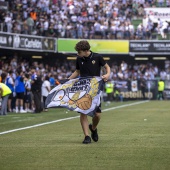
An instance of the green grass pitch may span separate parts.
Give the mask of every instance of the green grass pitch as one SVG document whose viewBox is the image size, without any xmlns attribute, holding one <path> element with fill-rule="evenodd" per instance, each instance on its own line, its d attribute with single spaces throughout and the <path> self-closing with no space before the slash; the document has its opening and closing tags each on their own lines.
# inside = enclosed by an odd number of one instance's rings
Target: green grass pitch
<svg viewBox="0 0 170 170">
<path fill-rule="evenodd" d="M 129 101 L 127 102 L 115 102 L 111 103 L 106 107 L 104 102 L 102 108 L 103 109 L 102 118 L 98 128 L 99 136 L 99 140 L 97 143 L 93 142 L 87 145 L 82 144 L 83 136 L 79 120 L 78 113 L 69 111 L 68 114 L 66 109 L 51 109 L 47 112 L 43 112 L 39 114 L 33 114 L 27 113 L 21 114 L 11 113 L 6 116 L 0 116 L 0 152 L 1 156 L 0 161 L 0 170 L 92 170 L 170 170 L 170 112 L 169 101 L 152 101 L 137 103 L 137 101 Z M 65 120 L 63 119 L 71 117 L 71 119 Z M 89 116 L 89 122 L 91 122 L 91 118 Z"/>
</svg>

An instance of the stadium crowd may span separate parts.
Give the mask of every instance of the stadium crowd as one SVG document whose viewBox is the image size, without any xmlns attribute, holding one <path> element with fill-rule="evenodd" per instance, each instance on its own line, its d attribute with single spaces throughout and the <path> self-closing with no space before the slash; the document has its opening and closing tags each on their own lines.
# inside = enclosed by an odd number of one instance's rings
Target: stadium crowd
<svg viewBox="0 0 170 170">
<path fill-rule="evenodd" d="M 99 0 L 9 0 L 9 11 L 5 12 L 0 10 L 0 23 L 1 25 L 0 30 L 11 33 L 30 34 L 34 35 L 54 37 L 65 38 L 73 38 L 94 39 L 98 38 L 107 39 L 152 39 L 152 33 L 155 32 L 162 35 L 162 38 L 167 38 L 166 34 L 170 31 L 169 23 L 165 21 L 160 21 L 156 26 L 150 18 L 145 13 L 144 9 L 148 7 L 170 7 L 170 0 L 166 0 L 165 5 L 163 0 Z M 136 18 L 142 18 L 146 19 L 145 24 L 141 23 L 135 28 L 131 20 Z"/>
<path fill-rule="evenodd" d="M 7 60 L 8 61 L 2 60 L 0 62 L 0 75 L 1 81 L 11 88 L 12 93 L 8 100 L 8 111 L 15 111 L 16 113 L 21 112 L 19 113 L 33 112 L 40 113 L 42 110 L 47 111 L 45 107 L 45 100 L 50 90 L 55 86 L 63 79 L 67 79 L 72 73 L 75 69 L 75 61 L 68 61 L 66 60 L 62 61 L 57 59 L 55 63 L 51 64 L 41 62 L 33 61 L 35 62 L 30 62 L 17 56 L 16 52 L 15 55 Z M 163 69 L 158 66 L 150 63 L 140 64 L 131 64 L 124 61 L 119 62 L 121 63 L 112 62 L 114 63 L 109 62 L 111 69 L 111 74 L 110 79 L 111 81 L 138 80 L 143 77 L 147 80 L 153 80 L 159 78 L 163 80 L 170 80 L 170 63 L 167 63 Z M 12 104 L 13 99 L 15 99 L 15 103 Z M 37 82 L 37 77 L 39 77 L 39 82 Z M 37 84 L 33 84 L 34 80 Z M 41 103 L 34 103 L 38 101 Z M 36 108 L 38 105 L 39 109 Z"/>
<path fill-rule="evenodd" d="M 46 63 L 35 61 L 31 61 L 33 62 L 19 58 L 16 52 L 13 56 L 13 57 L 9 58 L 6 60 L 0 60 L 0 75 L 5 72 L 5 73 L 9 73 L 10 70 L 13 74 L 13 79 L 15 79 L 17 70 L 21 70 L 24 74 L 25 73 L 31 74 L 31 69 L 34 68 L 42 77 L 43 79 L 47 74 L 49 77 L 53 76 L 55 80 L 59 80 L 66 79 L 70 76 L 75 69 L 75 65 L 74 60 L 68 60 L 64 59 L 61 61 L 60 59 L 56 59 L 55 62 L 50 63 Z M 139 79 L 142 74 L 146 80 L 151 80 L 159 78 L 160 78 L 164 80 L 169 80 L 170 78 L 170 62 L 165 62 L 164 68 L 150 62 L 146 62 L 141 64 L 138 63 L 132 64 L 132 62 L 128 63 L 122 60 L 122 61 L 118 63 L 117 61 L 113 62 L 109 62 L 109 64 L 111 68 L 111 74 L 110 79 L 113 80 L 131 80 L 135 78 Z M 50 85 L 54 86 L 54 83 Z"/>
<path fill-rule="evenodd" d="M 152 32 L 160 33 L 165 40 L 170 29 L 168 22 L 159 20 L 156 28 L 154 24 L 145 13 L 144 8 L 157 6 L 162 7 L 164 0 L 101 0 L 9 0 L 9 12 L 0 11 L 0 31 L 11 33 L 25 34 L 43 36 L 62 38 L 104 39 L 152 39 Z M 13 111 L 22 113 L 35 111 L 37 113 L 41 112 L 41 103 L 35 103 L 36 101 L 40 101 L 44 102 L 48 93 L 60 80 L 68 78 L 75 69 L 75 65 L 74 61 L 60 61 L 59 59 L 51 65 L 47 63 L 37 62 L 29 62 L 20 58 L 16 54 L 7 61 L 1 60 L 0 63 L 0 77 L 2 82 L 11 87 L 12 93 L 9 98 L 8 103 L 8 112 Z M 143 77 L 147 80 L 152 80 L 158 78 L 170 80 L 170 64 L 165 65 L 165 67 L 161 68 L 157 65 L 151 63 L 139 64 L 126 63 L 124 60 L 120 63 L 113 62 L 109 64 L 111 68 L 111 73 L 110 80 L 135 80 Z M 141 23 L 135 28 L 132 23 L 132 19 L 139 17 L 145 19 L 145 24 Z M 39 85 L 35 88 L 32 82 L 36 81 L 38 76 L 40 79 Z M 16 94 L 16 89 L 21 90 L 23 95 Z M 166 0 L 166 7 L 170 7 L 170 0 Z M 13 98 L 15 98 L 15 107 L 11 103 Z M 18 82 L 20 82 L 22 89 L 18 86 Z M 43 102 L 43 109 L 47 111 L 45 107 Z M 37 97 L 33 103 L 33 97 Z M 38 92 L 34 90 L 38 88 Z"/>
</svg>

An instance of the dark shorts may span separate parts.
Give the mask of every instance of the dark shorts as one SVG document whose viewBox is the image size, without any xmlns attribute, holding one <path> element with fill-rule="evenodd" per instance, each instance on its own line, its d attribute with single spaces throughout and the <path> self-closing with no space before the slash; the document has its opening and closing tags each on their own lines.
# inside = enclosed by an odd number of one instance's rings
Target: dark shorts
<svg viewBox="0 0 170 170">
<path fill-rule="evenodd" d="M 19 99 L 23 99 L 24 101 L 24 92 L 20 92 L 22 93 L 16 93 L 16 98 Z"/>
<path fill-rule="evenodd" d="M 103 112 L 101 110 L 101 102 L 100 105 L 96 108 L 96 112 L 99 113 Z"/>
<path fill-rule="evenodd" d="M 31 103 L 31 94 L 27 94 L 29 95 L 24 95 L 24 102 L 27 103 Z"/>
<path fill-rule="evenodd" d="M 13 99 L 13 93 L 10 94 L 8 99 Z"/>
<path fill-rule="evenodd" d="M 168 33 L 168 29 L 164 29 L 163 31 L 164 33 Z"/>
</svg>

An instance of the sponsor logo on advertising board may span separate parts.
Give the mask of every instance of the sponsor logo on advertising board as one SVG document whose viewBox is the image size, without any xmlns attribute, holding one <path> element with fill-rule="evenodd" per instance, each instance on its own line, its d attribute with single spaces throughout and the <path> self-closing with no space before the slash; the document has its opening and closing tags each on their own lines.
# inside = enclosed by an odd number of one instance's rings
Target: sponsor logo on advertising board
<svg viewBox="0 0 170 170">
<path fill-rule="evenodd" d="M 5 48 L 12 49 L 23 50 L 36 51 L 40 51 L 55 52 L 55 44 L 56 40 L 55 38 L 51 38 L 45 37 L 47 38 L 35 36 L 24 35 L 18 34 L 12 34 L 1 32 L 0 33 L 0 48 Z"/>
</svg>

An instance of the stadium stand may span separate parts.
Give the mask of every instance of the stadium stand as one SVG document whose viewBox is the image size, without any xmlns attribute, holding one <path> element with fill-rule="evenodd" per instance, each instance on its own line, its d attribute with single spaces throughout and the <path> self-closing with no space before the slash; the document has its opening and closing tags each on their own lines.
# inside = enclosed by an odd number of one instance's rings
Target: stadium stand
<svg viewBox="0 0 170 170">
<path fill-rule="evenodd" d="M 169 39 L 170 27 L 168 21 L 159 19 L 155 23 L 147 14 L 145 10 L 147 8 L 155 8 L 170 7 L 170 0 L 109 0 L 8 0 L 9 7 L 6 11 L 0 9 L 0 31 L 9 33 L 24 34 L 60 38 L 91 39 L 106 39 L 119 40 L 123 39 L 128 40 L 142 40 L 165 39 Z M 63 56 L 59 59 L 59 54 L 50 54 L 58 56 L 55 59 L 49 58 L 48 53 L 42 54 L 47 58 L 45 62 L 41 60 L 37 61 L 31 61 L 31 57 L 34 52 L 29 52 L 25 53 L 14 50 L 8 52 L 2 49 L 3 52 L 0 56 L 0 76 L 3 73 L 8 73 L 12 72 L 12 77 L 15 81 L 16 75 L 16 70 L 22 71 L 25 78 L 27 72 L 31 77 L 31 69 L 34 68 L 39 72 L 43 80 L 47 76 L 54 78 L 57 82 L 70 76 L 75 69 L 75 65 L 74 61 L 68 61 Z M 110 79 L 114 81 L 129 81 L 138 80 L 143 76 L 147 81 L 156 80 L 160 78 L 164 80 L 170 80 L 170 62 L 168 61 L 165 63 L 158 61 L 156 64 L 149 60 L 145 62 L 132 61 L 133 56 L 129 59 L 123 60 L 116 58 L 116 60 L 112 59 L 109 63 L 111 70 L 111 74 Z M 29 55 L 28 59 L 25 55 Z M 6 59 L 2 59 L 5 55 Z M 29 109 L 34 110 L 34 107 Z"/>
<path fill-rule="evenodd" d="M 9 0 L 9 11 L 4 11 L 0 10 L 0 31 L 24 34 L 29 34 L 43 36 L 63 38 L 105 39 L 159 39 L 167 39 L 170 31 L 169 23 L 162 21 L 155 23 L 147 16 L 144 9 L 150 7 L 154 8 L 157 7 L 170 7 L 170 0 L 163 1 L 165 0 L 124 0 Z M 166 35 L 163 33 L 166 32 Z M 145 20 L 143 23 L 143 19 Z"/>
</svg>

